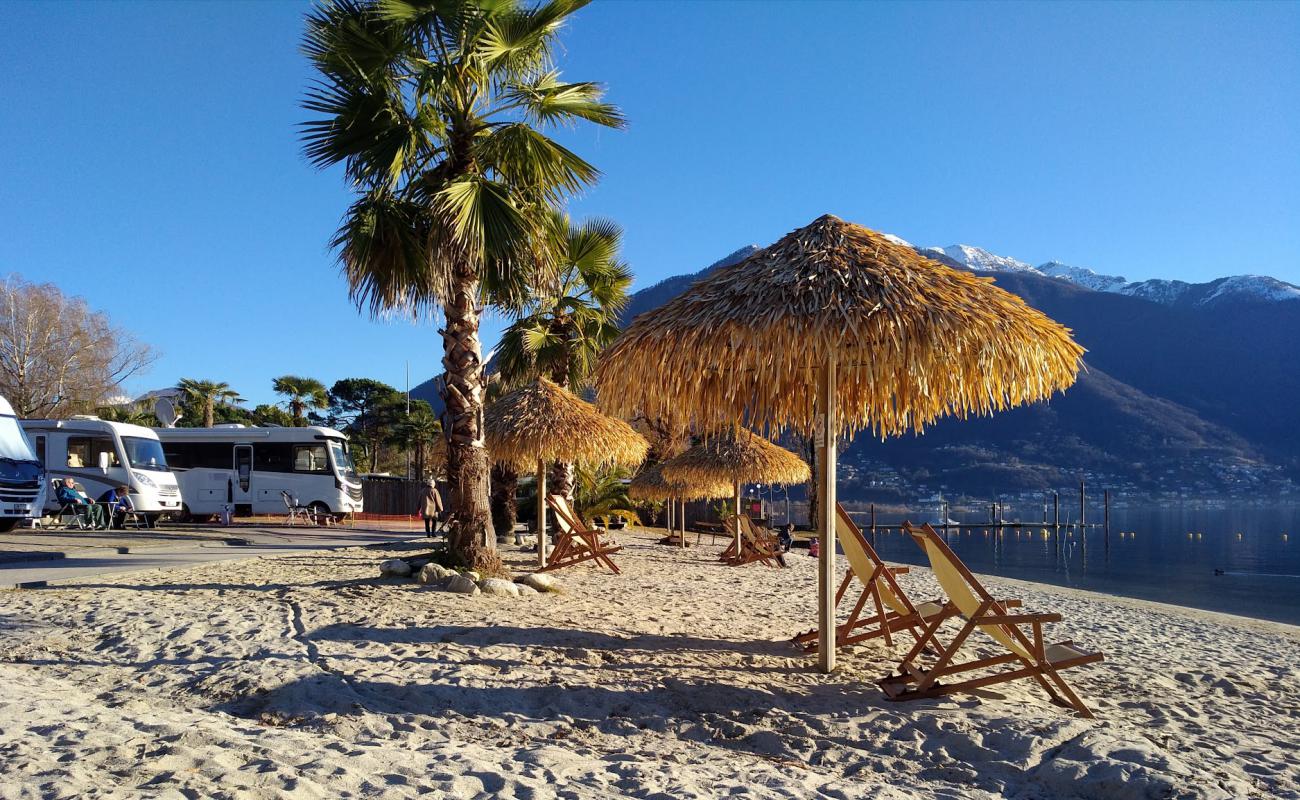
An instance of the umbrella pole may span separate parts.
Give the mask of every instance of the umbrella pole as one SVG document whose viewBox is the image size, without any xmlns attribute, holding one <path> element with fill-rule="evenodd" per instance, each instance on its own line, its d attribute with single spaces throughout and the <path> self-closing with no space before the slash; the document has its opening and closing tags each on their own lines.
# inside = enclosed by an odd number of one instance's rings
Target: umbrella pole
<svg viewBox="0 0 1300 800">
<path fill-rule="evenodd" d="M 735 522 L 735 548 L 736 557 L 739 558 L 742 551 L 741 538 L 740 508 L 741 498 L 741 483 L 735 483 L 734 506 L 734 511 L 736 515 Z"/>
<path fill-rule="evenodd" d="M 834 534 L 837 510 L 835 433 L 836 425 L 836 359 L 833 352 L 820 372 L 817 393 L 814 437 L 817 445 L 819 510 L 819 519 L 816 524 L 819 537 L 818 607 L 818 670 L 828 674 L 836 668 L 835 642 L 836 638 L 835 598 L 832 583 L 836 573 L 836 540 Z"/>
<path fill-rule="evenodd" d="M 537 492 L 538 563 L 540 567 L 546 567 L 546 546 L 547 542 L 546 531 L 546 464 L 543 460 L 539 460 L 538 465 Z"/>
<path fill-rule="evenodd" d="M 685 508 L 686 502 L 683 498 L 679 500 L 679 510 L 680 512 L 678 517 L 679 521 L 680 535 L 680 548 L 684 550 L 686 546 L 685 539 L 686 532 L 685 523 Z"/>
</svg>

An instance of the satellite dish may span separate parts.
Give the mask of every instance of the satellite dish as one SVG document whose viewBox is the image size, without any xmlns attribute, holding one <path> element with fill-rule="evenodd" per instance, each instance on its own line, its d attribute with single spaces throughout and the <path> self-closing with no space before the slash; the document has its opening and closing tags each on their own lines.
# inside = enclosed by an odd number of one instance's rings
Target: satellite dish
<svg viewBox="0 0 1300 800">
<path fill-rule="evenodd" d="M 160 397 L 155 400 L 153 407 L 153 413 L 161 425 L 166 428 L 173 428 L 182 415 L 177 412 L 174 404 L 171 399 L 164 397 Z"/>
</svg>

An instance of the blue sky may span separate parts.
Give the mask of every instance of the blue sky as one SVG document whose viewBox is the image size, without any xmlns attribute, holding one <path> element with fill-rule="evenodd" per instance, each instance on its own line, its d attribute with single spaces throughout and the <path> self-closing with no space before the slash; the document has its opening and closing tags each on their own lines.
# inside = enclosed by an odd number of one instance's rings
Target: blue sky
<svg viewBox="0 0 1300 800">
<path fill-rule="evenodd" d="M 700 267 L 746 243 L 765 244 L 827 212 L 924 244 L 968 243 L 1037 264 L 1053 259 L 1126 276 L 1205 280 L 1231 273 L 1264 273 L 1300 284 L 1300 3 L 1104 4 L 605 2 L 581 11 L 563 38 L 566 77 L 604 82 L 631 122 L 626 132 L 571 131 L 562 137 L 606 172 L 602 183 L 572 203 L 575 215 L 609 215 L 627 228 L 625 253 L 641 286 Z M 435 324 L 372 320 L 354 310 L 326 244 L 349 199 L 338 173 L 318 173 L 301 158 L 295 127 L 310 71 L 296 50 L 305 6 L 291 2 L 6 3 L 6 41 L 0 57 L 0 268 L 80 294 L 164 354 L 151 371 L 127 387 L 138 391 L 193 377 L 227 380 L 253 402 L 271 401 L 270 378 L 289 371 L 322 378 L 375 377 L 401 387 L 408 359 L 413 384 L 439 371 L 441 348 Z M 484 331 L 490 341 L 502 325 L 494 319 Z"/>
</svg>

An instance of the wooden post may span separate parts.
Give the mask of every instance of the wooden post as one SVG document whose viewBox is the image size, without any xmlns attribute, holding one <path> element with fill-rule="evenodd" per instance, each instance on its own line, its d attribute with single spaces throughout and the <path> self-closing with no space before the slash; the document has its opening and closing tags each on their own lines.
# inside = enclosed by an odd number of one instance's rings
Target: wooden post
<svg viewBox="0 0 1300 800">
<path fill-rule="evenodd" d="M 1060 524 L 1059 519 L 1059 492 L 1054 490 L 1053 495 L 1053 526 L 1059 533 L 1059 528 Z"/>
<path fill-rule="evenodd" d="M 877 529 L 875 504 L 873 502 L 870 506 L 870 527 L 872 538 L 873 547 L 876 543 Z"/>
<path fill-rule="evenodd" d="M 546 547 L 547 543 L 546 528 L 546 462 L 539 459 L 537 485 L 537 524 L 538 546 L 538 567 L 546 567 Z"/>
<path fill-rule="evenodd" d="M 1080 503 L 1079 526 L 1082 536 L 1082 532 L 1086 526 L 1086 480 L 1080 479 Z"/>
<path fill-rule="evenodd" d="M 735 545 L 735 554 L 738 559 L 742 552 L 741 537 L 741 524 L 739 518 L 741 511 L 741 485 L 738 481 L 735 485 L 734 498 L 734 511 L 736 516 L 734 537 Z"/>
<path fill-rule="evenodd" d="M 1104 490 L 1103 496 L 1104 502 L 1104 544 L 1107 550 L 1109 546 L 1110 524 L 1109 490 Z"/>
<path fill-rule="evenodd" d="M 835 446 L 837 410 L 836 405 L 837 373 L 836 356 L 832 353 L 821 371 L 817 394 L 814 438 L 817 447 L 820 511 L 817 527 L 819 536 L 818 613 L 819 632 L 818 641 L 818 669 L 823 673 L 831 673 L 836 667 L 835 589 L 833 583 L 836 577 L 836 539 L 834 534 L 836 518 L 836 458 Z"/>
<path fill-rule="evenodd" d="M 680 541 L 680 548 L 684 549 L 686 545 L 685 541 L 686 533 L 685 519 L 686 515 L 686 502 L 684 498 L 679 499 L 679 516 L 678 514 Z"/>
</svg>

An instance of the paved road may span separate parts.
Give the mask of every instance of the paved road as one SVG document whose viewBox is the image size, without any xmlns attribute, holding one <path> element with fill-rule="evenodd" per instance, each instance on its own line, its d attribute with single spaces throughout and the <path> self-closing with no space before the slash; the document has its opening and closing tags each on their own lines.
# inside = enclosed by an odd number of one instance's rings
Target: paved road
<svg viewBox="0 0 1300 800">
<path fill-rule="evenodd" d="M 242 527 L 230 530 L 230 534 L 246 541 L 246 545 L 229 545 L 219 541 L 196 540 L 156 547 L 132 547 L 130 552 L 120 553 L 108 547 L 64 551 L 64 557 L 41 561 L 25 560 L 0 563 L 0 589 L 34 588 L 103 575 L 128 573 L 156 569 L 176 569 L 209 562 L 241 560 L 266 556 L 285 555 L 348 547 L 381 545 L 407 541 L 420 537 L 412 532 L 339 528 Z"/>
</svg>

